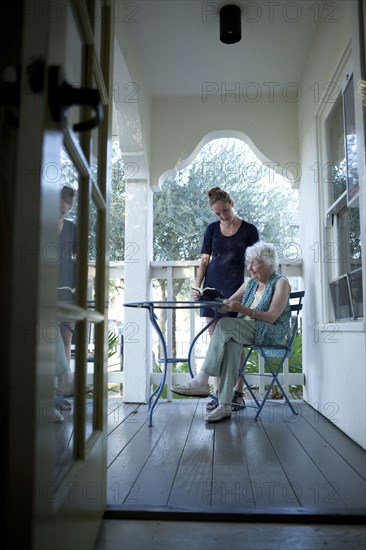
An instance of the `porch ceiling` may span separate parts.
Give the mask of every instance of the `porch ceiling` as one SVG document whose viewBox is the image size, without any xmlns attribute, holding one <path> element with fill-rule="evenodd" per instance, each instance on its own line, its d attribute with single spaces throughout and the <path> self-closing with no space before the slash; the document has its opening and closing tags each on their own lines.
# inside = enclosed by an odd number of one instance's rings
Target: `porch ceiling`
<svg viewBox="0 0 366 550">
<path fill-rule="evenodd" d="M 135 2 L 124 2 L 118 20 L 123 20 L 122 27 L 128 26 L 128 34 L 134 45 L 149 92 L 153 96 L 201 96 L 203 83 L 215 83 L 227 90 L 235 89 L 235 83 L 239 83 L 240 91 L 249 92 L 248 83 L 255 83 L 268 93 L 269 83 L 273 83 L 274 92 L 280 92 L 290 82 L 300 83 L 319 21 L 327 18 L 336 18 L 336 13 L 330 13 L 330 3 L 323 0 L 312 2 L 305 0 L 288 1 L 256 0 L 227 1 L 223 2 L 192 0 L 139 0 Z M 222 6 L 229 3 L 239 4 L 242 10 L 242 39 L 238 44 L 226 45 L 219 41 L 219 11 Z"/>
</svg>

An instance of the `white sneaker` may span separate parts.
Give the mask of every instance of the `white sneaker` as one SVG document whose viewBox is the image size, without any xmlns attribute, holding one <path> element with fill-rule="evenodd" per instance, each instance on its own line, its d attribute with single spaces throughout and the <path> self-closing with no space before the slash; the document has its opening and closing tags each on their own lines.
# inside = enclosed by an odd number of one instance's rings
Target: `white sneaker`
<svg viewBox="0 0 366 550">
<path fill-rule="evenodd" d="M 192 387 L 190 382 L 182 384 L 173 386 L 170 388 L 172 392 L 179 395 L 197 397 L 207 397 L 210 395 L 210 391 L 209 384 L 202 386 L 196 387 Z"/>
<path fill-rule="evenodd" d="M 231 406 L 219 405 L 219 406 L 208 414 L 206 415 L 205 420 L 207 422 L 218 422 L 225 419 L 230 418 L 231 418 Z"/>
<path fill-rule="evenodd" d="M 50 422 L 57 423 L 61 423 L 64 421 L 64 417 L 54 405 L 50 405 L 47 409 L 47 417 Z"/>
</svg>

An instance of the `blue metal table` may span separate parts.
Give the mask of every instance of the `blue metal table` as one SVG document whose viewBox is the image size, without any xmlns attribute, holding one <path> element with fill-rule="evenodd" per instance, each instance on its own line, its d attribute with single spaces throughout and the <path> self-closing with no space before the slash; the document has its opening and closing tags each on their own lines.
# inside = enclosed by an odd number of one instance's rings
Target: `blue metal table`
<svg viewBox="0 0 366 550">
<path fill-rule="evenodd" d="M 196 309 L 204 307 L 210 307 L 216 311 L 222 306 L 222 302 L 210 301 L 143 301 L 139 302 L 132 302 L 123 304 L 127 307 L 148 309 L 150 321 L 158 335 L 161 345 L 163 353 L 163 358 L 159 360 L 164 366 L 162 378 L 157 388 L 150 395 L 148 403 L 148 408 L 149 426 L 152 427 L 152 417 L 154 409 L 162 393 L 166 380 L 168 368 L 168 364 L 176 363 L 187 362 L 191 377 L 195 377 L 191 365 L 191 355 L 195 344 L 198 338 L 214 323 L 214 319 L 204 326 L 195 336 L 191 341 L 187 358 L 168 357 L 166 341 L 164 336 L 157 322 L 157 318 L 155 312 L 156 309 Z"/>
</svg>

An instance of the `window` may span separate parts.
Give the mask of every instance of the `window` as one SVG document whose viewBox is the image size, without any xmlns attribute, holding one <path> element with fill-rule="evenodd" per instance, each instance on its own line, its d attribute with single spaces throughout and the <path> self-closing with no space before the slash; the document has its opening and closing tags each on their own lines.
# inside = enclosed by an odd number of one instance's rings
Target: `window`
<svg viewBox="0 0 366 550">
<path fill-rule="evenodd" d="M 347 169 L 347 199 L 349 203 L 358 196 L 359 188 L 359 184 L 357 162 L 357 145 L 355 119 L 354 87 L 353 82 L 353 74 L 349 79 L 343 96 L 344 106 L 345 136 L 346 163 Z"/>
<path fill-rule="evenodd" d="M 330 184 L 329 192 L 332 204 L 346 191 L 346 164 L 344 144 L 344 133 L 343 114 L 342 97 L 339 96 L 326 122 L 327 141 L 328 149 L 328 180 Z"/>
<path fill-rule="evenodd" d="M 363 317 L 362 280 L 362 261 L 360 231 L 359 202 L 358 196 L 359 186 L 357 163 L 357 149 L 355 119 L 354 92 L 353 78 L 352 74 L 347 74 L 341 91 L 325 120 L 325 135 L 327 164 L 327 184 L 325 188 L 327 209 L 326 214 L 327 240 L 328 256 L 325 260 L 328 272 L 329 294 L 332 307 L 331 320 L 338 320 L 357 319 Z"/>
<path fill-rule="evenodd" d="M 347 275 L 344 275 L 336 280 L 329 283 L 329 286 L 336 319 L 348 318 L 352 318 L 352 311 Z"/>
</svg>

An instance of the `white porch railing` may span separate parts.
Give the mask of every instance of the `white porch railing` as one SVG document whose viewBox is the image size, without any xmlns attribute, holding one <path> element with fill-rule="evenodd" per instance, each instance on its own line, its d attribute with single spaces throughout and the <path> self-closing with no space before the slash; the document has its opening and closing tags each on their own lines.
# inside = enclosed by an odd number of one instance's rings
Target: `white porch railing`
<svg viewBox="0 0 366 550">
<path fill-rule="evenodd" d="M 196 272 L 199 261 L 184 261 L 182 262 L 151 262 L 151 282 L 153 286 L 153 297 L 157 300 L 163 299 L 154 293 L 158 287 L 153 281 L 159 280 L 166 280 L 166 300 L 174 300 L 173 291 L 174 280 L 185 280 L 189 282 L 195 279 Z M 184 336 L 177 343 L 181 349 L 177 350 L 177 356 L 186 357 L 188 352 L 189 344 L 202 326 L 202 321 L 197 310 L 187 310 L 185 321 L 180 320 L 180 334 Z M 279 271 L 288 277 L 293 291 L 302 290 L 302 261 L 292 261 L 280 262 Z M 304 373 L 290 373 L 288 363 L 286 361 L 284 373 L 278 377 L 286 392 L 290 391 L 288 386 L 302 386 L 304 382 Z M 173 339 L 173 313 L 170 309 L 163 312 L 166 314 L 165 333 L 168 355 L 172 357 Z M 203 360 L 205 349 L 208 343 L 208 335 L 207 342 L 203 341 L 196 344 L 191 357 L 191 363 L 193 372 L 200 367 L 199 363 Z M 169 364 L 166 383 L 168 388 L 173 384 L 179 384 L 189 379 L 190 375 L 186 373 L 172 372 L 173 365 Z M 124 384 L 123 361 L 121 359 L 121 370 L 108 371 L 108 383 Z M 124 263 L 110 263 L 110 279 L 124 279 Z M 263 392 L 266 382 L 264 377 L 259 377 L 248 373 L 247 378 L 248 382 L 258 387 L 260 392 Z M 150 372 L 150 385 L 159 384 L 162 376 L 161 372 Z M 154 357 L 152 364 L 157 364 L 158 344 L 157 338 L 153 350 Z M 260 356 L 258 367 L 258 373 L 264 373 L 264 361 Z M 169 401 L 172 397 L 169 388 L 166 395 Z M 188 294 L 180 299 L 188 299 Z M 187 284 L 187 291 L 189 294 L 189 288 Z M 120 335 L 123 336 L 123 329 Z M 150 328 L 154 333 L 154 328 Z"/>
</svg>

